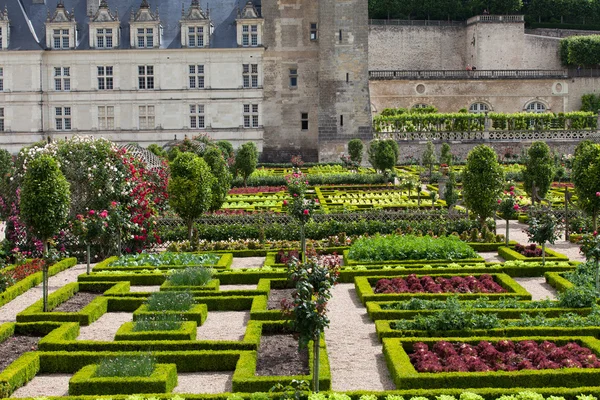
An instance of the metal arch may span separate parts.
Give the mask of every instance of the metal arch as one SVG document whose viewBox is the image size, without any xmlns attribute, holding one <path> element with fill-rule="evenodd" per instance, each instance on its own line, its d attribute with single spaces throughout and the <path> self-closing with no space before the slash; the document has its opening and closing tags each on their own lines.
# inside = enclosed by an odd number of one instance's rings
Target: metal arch
<svg viewBox="0 0 600 400">
<path fill-rule="evenodd" d="M 135 143 L 131 143 L 120 146 L 125 149 L 126 149 L 128 153 L 137 159 L 145 164 L 150 169 L 154 169 L 162 167 L 162 160 L 156 155 L 147 149 L 142 147 Z"/>
</svg>

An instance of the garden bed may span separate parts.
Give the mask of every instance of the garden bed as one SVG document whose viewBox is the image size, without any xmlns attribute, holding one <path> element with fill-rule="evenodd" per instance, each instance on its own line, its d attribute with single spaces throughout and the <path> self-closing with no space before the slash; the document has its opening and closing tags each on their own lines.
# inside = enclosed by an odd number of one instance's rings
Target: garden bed
<svg viewBox="0 0 600 400">
<path fill-rule="evenodd" d="M 529 257 L 522 254 L 514 250 L 514 248 L 504 246 L 498 247 L 498 255 L 505 260 L 517 260 L 527 262 L 542 262 L 542 256 L 536 257 Z M 569 258 L 567 256 L 550 249 L 546 248 L 545 253 L 546 254 L 545 261 L 569 261 Z"/>
</svg>

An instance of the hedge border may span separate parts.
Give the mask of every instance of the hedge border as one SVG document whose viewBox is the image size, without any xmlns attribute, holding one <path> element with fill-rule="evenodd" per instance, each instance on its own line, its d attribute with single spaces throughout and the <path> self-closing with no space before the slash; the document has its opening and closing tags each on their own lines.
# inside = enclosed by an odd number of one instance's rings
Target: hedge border
<svg viewBox="0 0 600 400">
<path fill-rule="evenodd" d="M 110 257 L 96 264 L 93 269 L 94 272 L 103 271 L 128 270 L 135 271 L 135 270 L 152 269 L 166 270 L 177 269 L 183 269 L 189 267 L 203 267 L 217 269 L 229 269 L 233 261 L 233 254 L 229 252 L 224 253 L 202 252 L 198 252 L 194 254 L 213 254 L 221 256 L 219 260 L 216 264 L 196 265 L 168 265 L 154 266 L 150 265 L 130 266 L 123 266 L 117 265 L 113 266 L 109 266 L 109 264 L 119 259 L 116 256 Z"/>
<path fill-rule="evenodd" d="M 517 260 L 527 262 L 541 262 L 543 257 L 527 257 L 519 253 L 510 247 L 502 246 L 498 248 L 498 255 L 507 261 L 512 260 Z M 551 249 L 546 248 L 545 252 L 546 254 L 545 261 L 569 261 L 568 257 Z"/>
<path fill-rule="evenodd" d="M 256 376 L 257 352 L 248 352 L 242 353 L 235 369 L 232 380 L 232 390 L 235 392 L 268 392 L 272 387 L 278 383 L 285 385 L 289 384 L 293 379 L 300 380 L 312 381 L 314 368 L 313 361 L 313 344 L 312 341 L 308 344 L 309 358 L 309 375 L 281 376 Z M 286 323 L 279 321 L 254 321 L 250 320 L 244 340 L 260 342 L 260 337 L 267 328 L 270 331 L 280 331 L 285 328 Z M 319 356 L 319 385 L 322 390 L 329 390 L 331 387 L 331 375 L 329 361 L 324 336 L 322 333 L 319 344 L 320 349 Z"/>
<path fill-rule="evenodd" d="M 566 290 L 574 287 L 574 284 L 565 278 L 563 277 L 561 273 L 553 272 L 546 272 L 544 275 L 546 282 L 553 287 L 559 292 L 563 292 Z"/>
<path fill-rule="evenodd" d="M 170 310 L 162 311 L 149 311 L 147 304 L 143 304 L 133 312 L 133 321 L 137 320 L 143 315 L 155 315 L 159 313 L 161 314 L 174 315 L 180 315 L 184 320 L 189 321 L 194 321 L 200 327 L 206 320 L 208 313 L 208 309 L 206 304 L 196 304 L 192 306 L 189 310 L 185 311 L 174 311 Z"/>
<path fill-rule="evenodd" d="M 192 292 L 215 291 L 219 291 L 220 284 L 218 279 L 213 278 L 213 279 L 203 286 L 175 286 L 171 284 L 169 280 L 165 280 L 160 287 L 160 291 L 188 291 Z"/>
<path fill-rule="evenodd" d="M 371 283 L 380 279 L 386 279 L 393 276 L 381 276 L 355 277 L 355 286 L 357 294 L 362 303 L 365 304 L 370 301 L 397 301 L 408 300 L 412 298 L 433 299 L 445 299 L 449 297 L 456 296 L 462 300 L 467 300 L 476 299 L 485 296 L 492 300 L 498 299 L 504 297 L 513 297 L 524 300 L 531 300 L 532 296 L 521 286 L 508 275 L 503 273 L 491 274 L 494 277 L 496 282 L 508 291 L 507 293 L 407 293 L 381 294 L 375 294 Z M 479 276 L 483 274 L 426 274 L 432 277 L 449 277 L 458 276 L 462 277 L 469 276 Z M 404 277 L 407 275 L 397 274 L 394 277 Z"/>
<path fill-rule="evenodd" d="M 195 321 L 183 321 L 179 329 L 166 331 L 167 330 L 141 331 L 133 331 L 135 322 L 127 322 L 121 325 L 117 331 L 114 338 L 115 341 L 148 341 L 146 340 L 155 341 L 167 340 L 176 341 L 180 341 L 195 340 L 197 333 L 197 325 Z"/>
<path fill-rule="evenodd" d="M 69 381 L 69 395 L 101 395 L 124 394 L 149 393 L 171 393 L 173 389 L 177 386 L 177 369 L 175 364 L 156 364 L 153 373 L 148 377 L 95 377 L 98 365 L 92 364 L 84 367 L 74 374 Z"/>
<path fill-rule="evenodd" d="M 43 272 L 39 271 L 23 279 L 11 286 L 5 291 L 0 294 L 0 306 L 2 306 L 13 300 L 30 289 L 39 284 L 43 281 Z M 48 275 L 51 276 L 55 275 L 63 271 L 76 265 L 78 260 L 75 257 L 62 260 L 49 267 L 48 271 Z"/>
<path fill-rule="evenodd" d="M 420 264 L 424 265 L 431 264 L 440 264 L 442 263 L 446 264 L 453 263 L 464 264 L 485 263 L 485 259 L 481 257 L 477 258 L 469 258 L 457 260 L 443 260 L 445 259 L 437 260 L 396 260 L 374 261 L 360 261 L 351 259 L 348 254 L 350 250 L 344 250 L 343 254 L 344 266 L 369 265 L 386 265 L 390 264 L 397 265 L 407 265 Z"/>
<path fill-rule="evenodd" d="M 250 312 L 250 316 L 251 320 L 272 321 L 287 319 L 281 310 L 276 309 L 272 310 L 268 310 L 268 297 L 272 289 L 281 288 L 292 288 L 291 284 L 288 284 L 288 279 L 261 279 L 256 288 L 261 291 L 265 291 L 266 295 L 261 295 L 254 297 Z"/>
<path fill-rule="evenodd" d="M 48 306 L 49 312 L 43 312 L 43 302 L 42 298 L 16 315 L 17 322 L 34 322 L 45 321 L 68 322 L 77 322 L 84 326 L 90 325 L 108 311 L 108 301 L 106 297 L 100 296 L 96 298 L 78 312 L 53 312 L 52 310 L 62 303 L 75 295 L 80 289 L 78 282 L 72 282 L 55 291 L 48 296 Z"/>
<path fill-rule="evenodd" d="M 578 369 L 542 370 L 538 371 L 526 370 L 510 372 L 503 371 L 493 372 L 460 372 L 420 373 L 416 371 L 409 358 L 408 353 L 415 342 L 435 343 L 441 340 L 468 343 L 474 344 L 484 340 L 496 342 L 502 339 L 497 337 L 443 338 L 383 338 L 383 349 L 387 365 L 393 380 L 397 387 L 409 389 L 414 388 L 438 388 L 452 386 L 453 388 L 512 387 L 531 388 L 549 386 L 561 386 L 565 387 L 590 386 L 598 382 L 600 378 L 600 369 Z M 548 339 L 553 342 L 559 344 L 570 342 L 577 342 L 593 351 L 596 355 L 600 355 L 600 342 L 595 338 L 586 336 L 578 337 L 525 336 L 510 338 L 514 341 L 529 340 L 543 341 Z"/>
</svg>

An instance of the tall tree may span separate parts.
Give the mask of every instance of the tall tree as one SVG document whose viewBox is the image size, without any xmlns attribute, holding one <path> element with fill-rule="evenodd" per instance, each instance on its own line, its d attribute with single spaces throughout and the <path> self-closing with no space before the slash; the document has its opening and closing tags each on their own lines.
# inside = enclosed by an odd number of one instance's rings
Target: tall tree
<svg viewBox="0 0 600 400">
<path fill-rule="evenodd" d="M 527 152 L 527 156 L 523 173 L 524 187 L 528 195 L 532 197 L 533 204 L 538 200 L 533 198 L 533 187 L 535 186 L 537 195 L 541 198 L 545 197 L 551 186 L 553 180 L 555 167 L 551 151 L 548 145 L 544 142 L 537 141 L 533 143 L 529 148 Z"/>
<path fill-rule="evenodd" d="M 586 140 L 580 143 L 576 148 L 573 161 L 572 174 L 572 180 L 575 186 L 575 192 L 578 198 L 578 207 L 588 214 L 592 216 L 594 231 L 597 231 L 597 216 L 600 209 L 600 170 L 600 145 L 591 142 Z"/>
<path fill-rule="evenodd" d="M 212 193 L 212 199 L 210 207 L 210 211 L 215 211 L 221 208 L 231 187 L 232 179 L 232 175 L 229 170 L 222 151 L 219 147 L 212 147 L 205 152 L 203 157 L 209 167 L 212 174 L 215 178 L 211 189 Z"/>
<path fill-rule="evenodd" d="M 244 186 L 246 186 L 248 177 L 255 171 L 258 161 L 258 151 L 255 144 L 252 142 L 247 142 L 240 147 L 236 155 L 235 162 L 235 167 L 236 171 L 242 175 L 243 179 Z"/>
</svg>

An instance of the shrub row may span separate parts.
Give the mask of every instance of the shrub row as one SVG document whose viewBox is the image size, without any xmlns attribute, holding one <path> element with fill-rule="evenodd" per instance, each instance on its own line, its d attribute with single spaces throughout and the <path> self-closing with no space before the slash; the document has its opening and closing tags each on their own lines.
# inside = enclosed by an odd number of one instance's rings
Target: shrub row
<svg viewBox="0 0 600 400">
<path fill-rule="evenodd" d="M 169 331 L 133 331 L 135 322 L 128 322 L 122 325 L 115 334 L 114 341 L 160 341 L 164 340 L 179 341 L 195 340 L 197 333 L 197 324 L 193 321 L 186 321 L 181 323 L 180 329 Z"/>
</svg>

